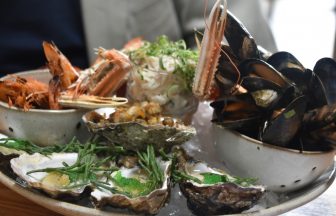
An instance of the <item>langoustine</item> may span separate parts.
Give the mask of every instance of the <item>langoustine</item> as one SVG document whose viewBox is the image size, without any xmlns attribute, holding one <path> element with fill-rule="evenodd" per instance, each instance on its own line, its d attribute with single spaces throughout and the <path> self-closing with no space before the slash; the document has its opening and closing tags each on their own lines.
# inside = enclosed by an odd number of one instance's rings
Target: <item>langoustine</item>
<svg viewBox="0 0 336 216">
<path fill-rule="evenodd" d="M 106 50 L 102 48 L 98 48 L 98 58 L 92 66 L 82 71 L 76 71 L 69 61 L 59 50 L 55 45 L 47 42 L 43 42 L 43 46 L 46 57 L 48 61 L 48 67 L 53 77 L 49 84 L 49 96 L 50 108 L 59 109 L 61 104 L 66 106 L 90 108 L 108 106 L 117 106 L 128 102 L 126 98 L 110 97 L 126 80 L 128 74 L 132 68 L 131 64 L 126 56 L 119 51 L 114 49 L 110 50 Z"/>
</svg>

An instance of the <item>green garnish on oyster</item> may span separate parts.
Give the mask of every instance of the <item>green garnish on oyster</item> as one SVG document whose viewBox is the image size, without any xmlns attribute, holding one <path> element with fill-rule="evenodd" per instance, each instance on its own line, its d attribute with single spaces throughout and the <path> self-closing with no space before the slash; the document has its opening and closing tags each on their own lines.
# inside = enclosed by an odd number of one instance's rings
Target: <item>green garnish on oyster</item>
<svg viewBox="0 0 336 216">
<path fill-rule="evenodd" d="M 147 145 L 147 152 L 137 152 L 139 159 L 138 163 L 139 163 L 141 169 L 136 169 L 136 173 L 130 177 L 126 177 L 122 175 L 123 171 L 126 171 L 127 174 L 130 175 L 126 168 L 119 170 L 112 174 L 109 178 L 115 186 L 115 190 L 128 196 L 132 198 L 147 195 L 156 189 L 161 187 L 164 181 L 165 176 L 164 172 L 161 168 L 155 154 L 154 149 L 152 145 Z"/>
<path fill-rule="evenodd" d="M 153 184 L 149 181 L 141 181 L 140 179 L 134 178 L 127 178 L 123 176 L 122 175 L 121 171 L 117 171 L 115 175 L 111 178 L 116 187 L 116 190 L 121 192 L 132 198 L 140 196 L 143 196 L 148 194 L 156 188 L 153 188 Z"/>
<path fill-rule="evenodd" d="M 215 173 L 205 172 L 207 173 L 201 173 L 199 174 L 203 176 L 203 180 L 202 183 L 205 184 L 209 184 L 209 185 L 221 183 L 230 183 L 228 182 L 234 183 L 238 185 L 245 186 L 245 187 L 248 186 L 252 185 L 256 183 L 257 179 L 251 178 L 244 178 L 232 177 L 227 175 L 223 175 Z"/>
</svg>

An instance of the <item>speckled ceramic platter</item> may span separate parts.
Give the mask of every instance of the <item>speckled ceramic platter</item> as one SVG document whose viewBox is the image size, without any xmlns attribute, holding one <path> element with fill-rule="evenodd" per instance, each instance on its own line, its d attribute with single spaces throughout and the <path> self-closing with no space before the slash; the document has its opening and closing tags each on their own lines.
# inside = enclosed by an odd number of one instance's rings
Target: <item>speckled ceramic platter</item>
<svg viewBox="0 0 336 216">
<path fill-rule="evenodd" d="M 71 216 L 81 215 L 86 216 L 106 216 L 129 215 L 135 215 L 128 211 L 107 207 L 103 209 L 94 209 L 88 196 L 84 196 L 77 200 L 58 200 L 50 198 L 39 191 L 27 188 L 25 183 L 12 173 L 9 164 L 2 164 L 0 172 L 0 182 L 17 193 L 36 203 L 61 214 Z M 263 198 L 251 209 L 238 215 L 251 215 L 255 216 L 259 215 L 278 215 L 303 205 L 314 199 L 323 193 L 333 182 L 335 178 L 335 164 L 331 163 L 328 169 L 312 183 L 302 189 L 289 193 L 281 193 L 267 192 Z M 193 121 L 193 123 L 199 133 L 194 139 L 184 144 L 185 147 L 189 154 L 201 160 L 205 160 L 210 164 L 223 167 L 223 163 L 216 155 L 216 151 L 212 143 L 209 143 L 210 129 L 210 124 L 211 112 L 204 112 L 204 109 L 207 105 L 202 104 Z M 171 192 L 171 197 L 169 203 L 161 209 L 158 215 L 187 216 L 193 215 L 187 208 L 186 200 L 180 193 L 178 186 L 175 186 Z"/>
</svg>

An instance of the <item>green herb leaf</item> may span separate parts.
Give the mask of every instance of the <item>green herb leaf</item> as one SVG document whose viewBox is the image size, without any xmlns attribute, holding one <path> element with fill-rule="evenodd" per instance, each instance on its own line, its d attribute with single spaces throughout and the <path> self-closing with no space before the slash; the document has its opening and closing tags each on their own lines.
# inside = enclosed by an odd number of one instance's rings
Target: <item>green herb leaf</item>
<svg viewBox="0 0 336 216">
<path fill-rule="evenodd" d="M 112 180 L 116 185 L 117 186 L 117 190 L 129 195 L 129 197 L 135 198 L 133 197 L 143 196 L 148 194 L 152 191 L 156 189 L 152 183 L 148 181 L 144 182 L 139 182 L 141 181 L 135 178 L 127 178 L 122 176 L 121 171 L 117 171 L 117 172 L 112 179 Z"/>
<path fill-rule="evenodd" d="M 164 172 L 160 167 L 155 155 L 154 147 L 152 145 L 148 145 L 147 147 L 147 151 L 145 152 L 137 152 L 139 159 L 139 163 L 142 168 L 146 171 L 149 177 L 149 181 L 153 184 L 153 188 L 157 188 L 161 186 L 163 184 L 164 180 Z"/>
<path fill-rule="evenodd" d="M 198 52 L 196 51 L 187 49 L 185 41 L 179 40 L 175 42 L 169 40 L 167 36 L 163 35 L 158 37 L 155 41 L 151 43 L 146 40 L 141 47 L 135 50 L 126 52 L 129 56 L 132 61 L 137 67 L 141 68 L 144 63 L 149 56 L 159 57 L 159 63 L 161 69 L 165 70 L 162 57 L 165 56 L 169 56 L 175 59 L 176 64 L 174 73 L 181 77 L 185 84 L 184 86 L 191 91 L 197 60 L 198 62 Z"/>
</svg>

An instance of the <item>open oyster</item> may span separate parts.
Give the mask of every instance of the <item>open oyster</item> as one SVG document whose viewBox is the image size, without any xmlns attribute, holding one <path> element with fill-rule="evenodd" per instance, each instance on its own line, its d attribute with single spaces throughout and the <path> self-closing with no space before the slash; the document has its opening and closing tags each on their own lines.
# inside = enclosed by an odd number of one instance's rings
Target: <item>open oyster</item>
<svg viewBox="0 0 336 216">
<path fill-rule="evenodd" d="M 71 183 L 70 176 L 60 172 L 37 172 L 29 173 L 32 171 L 41 170 L 46 168 L 50 169 L 59 167 L 63 167 L 64 165 L 71 166 L 77 161 L 78 153 L 54 153 L 47 156 L 37 153 L 31 155 L 27 154 L 23 154 L 16 158 L 13 158 L 10 162 L 12 168 L 15 173 L 21 178 L 26 181 L 29 186 L 35 188 L 40 189 L 44 191 L 53 197 L 57 197 L 62 194 L 68 194 L 74 196 L 78 196 L 85 190 L 86 184 L 79 187 L 72 187 L 75 183 Z"/>
<path fill-rule="evenodd" d="M 7 136 L 0 134 L 0 158 L 8 158 L 12 157 L 12 158 L 20 155 L 25 153 L 26 152 L 22 150 L 18 150 L 13 147 L 15 145 L 11 145 L 11 143 Z M 3 160 L 1 159 L 0 159 L 1 162 Z"/>
<path fill-rule="evenodd" d="M 167 161 L 157 160 L 160 168 L 164 172 L 162 184 L 157 188 L 153 185 L 153 181 L 148 178 L 148 173 L 138 166 L 131 168 L 127 168 L 123 167 L 117 171 L 113 172 L 109 177 L 105 185 L 101 185 L 95 189 L 91 193 L 94 203 L 97 207 L 101 207 L 107 204 L 121 208 L 127 208 L 137 213 L 152 214 L 157 214 L 169 198 L 170 184 L 170 172 L 171 162 Z"/>
<path fill-rule="evenodd" d="M 233 177 L 224 172 L 224 171 L 212 168 L 204 162 L 199 161 L 195 161 L 190 158 L 181 150 L 178 154 L 178 168 L 188 179 L 181 180 L 179 184 L 182 192 L 187 199 L 188 207 L 197 215 L 204 215 L 223 214 L 238 213 L 250 208 L 261 198 L 265 190 L 263 186 L 254 186 L 253 184 L 255 180 L 253 179 Z"/>
<path fill-rule="evenodd" d="M 99 109 L 88 113 L 83 117 L 84 121 L 91 132 L 98 135 L 113 144 L 122 145 L 126 150 L 140 151 L 145 150 L 148 144 L 152 144 L 156 150 L 163 149 L 168 152 L 174 145 L 180 145 L 193 137 L 196 133 L 195 128 L 185 125 L 177 119 L 169 117 L 165 117 L 161 115 L 161 106 L 152 102 L 144 102 L 140 104 L 135 104 L 129 107 L 119 108 L 116 109 L 110 108 Z"/>
<path fill-rule="evenodd" d="M 7 144 L 7 140 L 6 142 L 7 136 L 0 134 L 0 169 L 1 171 L 6 170 L 10 170 L 10 165 L 9 161 L 12 159 L 17 157 L 25 153 L 25 151 L 19 150 L 12 148 L 10 148 Z"/>
</svg>

